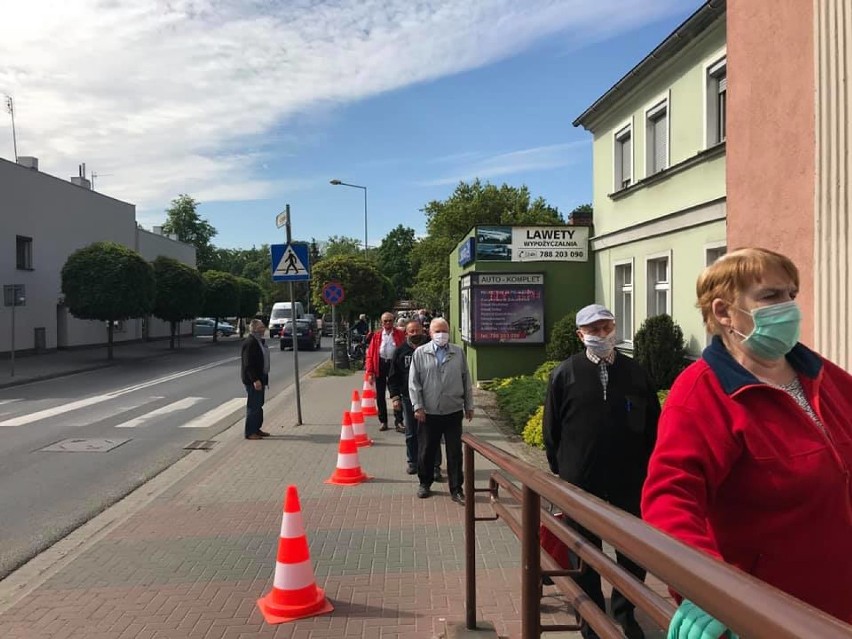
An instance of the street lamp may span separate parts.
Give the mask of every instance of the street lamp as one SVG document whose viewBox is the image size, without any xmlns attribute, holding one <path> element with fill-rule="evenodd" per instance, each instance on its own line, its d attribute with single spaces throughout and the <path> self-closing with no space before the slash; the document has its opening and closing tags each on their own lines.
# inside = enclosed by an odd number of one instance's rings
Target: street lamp
<svg viewBox="0 0 852 639">
<path fill-rule="evenodd" d="M 364 193 L 364 228 L 365 226 L 364 235 L 364 249 L 365 257 L 367 254 L 367 187 L 343 182 L 337 179 L 330 180 L 330 184 L 336 186 L 340 185 L 355 188 L 362 189 Z"/>
</svg>

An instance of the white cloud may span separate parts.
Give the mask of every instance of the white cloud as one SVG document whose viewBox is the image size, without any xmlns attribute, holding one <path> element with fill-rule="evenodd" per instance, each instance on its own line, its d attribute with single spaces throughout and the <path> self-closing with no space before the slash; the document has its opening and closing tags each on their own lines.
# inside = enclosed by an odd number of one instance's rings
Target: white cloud
<svg viewBox="0 0 852 639">
<path fill-rule="evenodd" d="M 522 51 L 546 36 L 565 32 L 567 47 L 610 35 L 609 29 L 626 29 L 677 10 L 680 0 L 465 0 L 147 0 L 40 0 L 32 3 L 6 0 L 0 30 L 0 91 L 13 94 L 16 102 L 20 154 L 40 156 L 43 169 L 60 176 L 75 175 L 78 162 L 86 161 L 90 170 L 112 174 L 101 183 L 112 195 L 137 203 L 142 210 L 161 207 L 179 192 L 191 192 L 206 201 L 265 198 L 293 188 L 291 182 L 257 177 L 274 129 L 295 115 L 320 112 L 375 94 L 484 65 Z M 274 150 L 277 156 L 287 153 L 288 132 Z M 630 16 L 631 25 L 611 21 L 617 15 Z"/>
<path fill-rule="evenodd" d="M 456 169 L 455 175 L 417 183 L 422 186 L 454 185 L 461 181 L 468 181 L 478 178 L 484 179 L 535 171 L 551 170 L 572 164 L 582 157 L 588 157 L 587 147 L 592 143 L 588 140 L 542 146 L 508 152 L 486 157 L 478 153 L 460 154 L 455 159 L 466 159 L 479 156 L 478 161 Z M 440 157 L 439 161 L 449 160 Z"/>
</svg>

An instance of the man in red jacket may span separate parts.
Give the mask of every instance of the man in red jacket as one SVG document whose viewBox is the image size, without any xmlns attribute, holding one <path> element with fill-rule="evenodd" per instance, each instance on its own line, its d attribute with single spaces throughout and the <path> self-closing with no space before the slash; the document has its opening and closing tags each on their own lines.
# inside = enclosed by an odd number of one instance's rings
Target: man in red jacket
<svg viewBox="0 0 852 639">
<path fill-rule="evenodd" d="M 405 331 L 394 327 L 394 315 L 389 312 L 384 312 L 381 317 L 382 327 L 371 335 L 366 356 L 365 369 L 370 379 L 375 382 L 378 417 L 381 424 L 380 430 L 385 431 L 389 429 L 387 424 L 388 420 L 386 399 L 387 389 L 387 378 L 395 349 L 405 342 Z M 402 424 L 397 424 L 398 428 Z"/>
</svg>

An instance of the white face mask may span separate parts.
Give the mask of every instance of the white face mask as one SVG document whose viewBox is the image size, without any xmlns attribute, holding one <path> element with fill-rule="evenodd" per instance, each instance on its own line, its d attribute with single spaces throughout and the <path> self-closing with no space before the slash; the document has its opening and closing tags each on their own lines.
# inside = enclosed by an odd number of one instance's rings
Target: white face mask
<svg viewBox="0 0 852 639">
<path fill-rule="evenodd" d="M 606 336 L 587 335 L 583 334 L 583 343 L 590 352 L 598 357 L 607 357 L 613 350 L 617 341 L 615 329 Z"/>
<path fill-rule="evenodd" d="M 432 334 L 432 338 L 436 345 L 440 347 L 443 347 L 447 345 L 449 341 L 449 334 L 445 332 L 437 332 Z"/>
</svg>

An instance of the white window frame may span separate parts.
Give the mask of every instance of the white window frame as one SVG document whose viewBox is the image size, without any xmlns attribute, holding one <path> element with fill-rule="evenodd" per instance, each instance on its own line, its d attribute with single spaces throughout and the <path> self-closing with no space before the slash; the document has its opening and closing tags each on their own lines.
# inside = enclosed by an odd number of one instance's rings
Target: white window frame
<svg viewBox="0 0 852 639">
<path fill-rule="evenodd" d="M 621 337 L 619 344 L 629 345 L 632 348 L 635 331 L 635 297 L 636 283 L 634 259 L 630 259 L 618 260 L 612 263 L 612 290 L 613 310 L 616 316 L 616 331 Z M 631 275 L 630 294 L 630 306 L 629 313 L 625 313 L 621 306 L 620 299 L 627 287 L 625 286 L 619 289 L 617 279 L 617 272 L 619 267 L 629 266 Z M 625 321 L 625 314 L 630 318 L 630 330 L 629 339 L 624 339 Z"/>
<path fill-rule="evenodd" d="M 711 118 L 715 121 L 717 113 L 711 103 L 711 99 L 715 101 L 718 89 L 713 77 L 722 68 L 727 68 L 727 55 L 726 46 L 717 51 L 704 61 L 702 78 L 703 88 L 703 104 L 704 146 L 705 150 L 723 142 L 717 139 L 718 133 L 715 127 L 715 122 L 711 127 Z"/>
<path fill-rule="evenodd" d="M 645 258 L 646 298 L 646 318 L 653 316 L 650 311 L 654 294 L 659 290 L 665 290 L 667 294 L 664 313 L 670 316 L 672 315 L 672 301 L 673 297 L 672 292 L 672 270 L 673 266 L 672 259 L 672 250 L 662 252 L 648 255 Z M 665 288 L 657 288 L 657 284 L 650 276 L 650 271 L 651 263 L 659 261 L 665 259 L 667 263 L 667 281 L 661 284 Z"/>
<path fill-rule="evenodd" d="M 721 248 L 725 249 L 723 255 L 727 253 L 727 243 L 726 239 L 721 241 L 713 242 L 705 244 L 703 248 L 704 256 L 704 261 L 705 267 L 709 266 L 714 262 L 710 262 L 708 258 L 711 252 L 714 252 Z"/>
<path fill-rule="evenodd" d="M 717 251 L 721 248 L 725 249 L 725 253 L 727 253 L 727 240 L 720 241 L 705 244 L 703 248 L 705 268 L 711 264 L 709 257 L 712 251 Z M 705 345 L 710 345 L 713 336 L 709 332 L 705 332 Z"/>
<path fill-rule="evenodd" d="M 636 140 L 632 117 L 615 128 L 612 134 L 612 154 L 613 160 L 612 164 L 613 172 L 613 193 L 617 192 L 634 185 L 636 183 L 635 174 L 635 154 Z M 625 134 L 629 134 L 631 143 L 630 152 L 630 184 L 626 187 L 619 181 L 620 165 L 622 160 L 621 156 L 618 152 L 621 141 Z"/>
<path fill-rule="evenodd" d="M 647 104 L 643 111 L 644 115 L 644 174 L 646 178 L 665 170 L 671 166 L 671 126 L 672 121 L 671 116 L 671 99 L 670 90 L 658 96 L 653 100 Z M 655 150 L 653 144 L 650 143 L 652 127 L 651 128 L 652 118 L 662 111 L 665 111 L 666 123 L 666 143 L 665 166 L 657 171 L 651 171 L 650 168 L 653 164 L 652 154 Z"/>
</svg>

